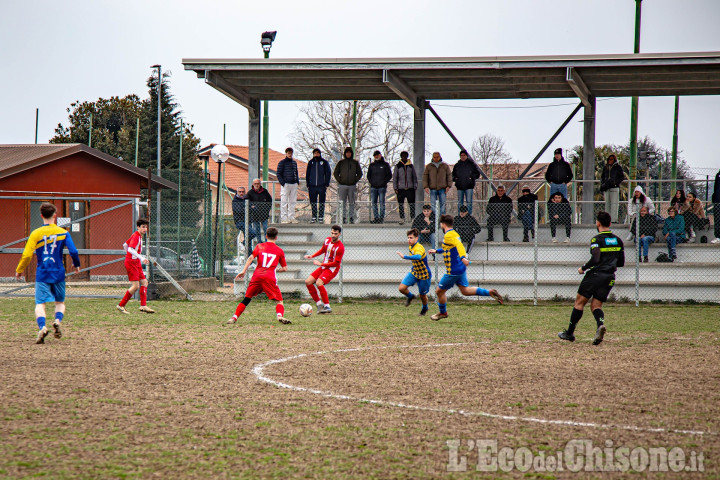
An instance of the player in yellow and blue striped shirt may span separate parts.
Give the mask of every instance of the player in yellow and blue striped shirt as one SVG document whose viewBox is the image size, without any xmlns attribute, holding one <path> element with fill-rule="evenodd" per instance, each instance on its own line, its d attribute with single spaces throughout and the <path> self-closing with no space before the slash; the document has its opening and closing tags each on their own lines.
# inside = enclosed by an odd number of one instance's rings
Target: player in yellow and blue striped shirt
<svg viewBox="0 0 720 480">
<path fill-rule="evenodd" d="M 448 317 L 446 306 L 447 299 L 446 291 L 457 285 L 464 296 L 490 296 L 501 304 L 503 303 L 501 295 L 494 289 L 490 290 L 470 287 L 467 277 L 466 268 L 470 263 L 466 256 L 466 252 L 459 235 L 453 228 L 453 217 L 449 215 L 441 215 L 440 225 L 445 233 L 442 248 L 429 250 L 430 254 L 441 253 L 447 270 L 440 281 L 436 290 L 439 313 L 431 316 L 432 321 Z"/>
<path fill-rule="evenodd" d="M 37 262 L 35 292 L 35 310 L 36 320 L 39 328 L 36 343 L 41 345 L 49 332 L 46 326 L 45 309 L 45 303 L 55 301 L 54 337 L 58 338 L 62 336 L 60 325 L 65 313 L 65 267 L 63 262 L 64 248 L 67 248 L 72 258 L 75 271 L 79 272 L 80 261 L 78 252 L 69 233 L 56 225 L 56 207 L 49 203 L 43 203 L 39 209 L 45 225 L 36 229 L 29 236 L 20 261 L 16 269 L 16 279 L 20 279 L 22 274 L 32 259 L 33 255 L 37 255 Z"/>
<path fill-rule="evenodd" d="M 424 317 L 428 310 L 428 302 L 427 293 L 429 292 L 431 284 L 431 273 L 429 267 L 426 253 L 424 247 L 419 242 L 419 231 L 414 228 L 407 231 L 407 235 L 410 255 L 404 255 L 398 251 L 397 254 L 403 259 L 412 261 L 412 269 L 407 274 L 400 284 L 398 288 L 401 293 L 407 297 L 405 306 L 408 307 L 416 296 L 409 291 L 409 287 L 418 284 L 419 294 L 422 304 L 422 308 L 419 315 Z"/>
</svg>

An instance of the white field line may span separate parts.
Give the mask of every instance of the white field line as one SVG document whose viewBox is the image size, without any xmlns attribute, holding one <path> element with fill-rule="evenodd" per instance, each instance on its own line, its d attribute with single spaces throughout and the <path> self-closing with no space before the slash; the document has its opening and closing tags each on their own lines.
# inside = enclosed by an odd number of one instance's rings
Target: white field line
<svg viewBox="0 0 720 480">
<path fill-rule="evenodd" d="M 378 405 L 408 409 L 413 410 L 457 414 L 469 417 L 477 416 L 510 421 L 515 421 L 576 427 L 603 429 L 616 429 L 642 432 L 665 433 L 675 433 L 691 435 L 718 435 L 718 432 L 680 429 L 639 427 L 630 425 L 620 425 L 573 421 L 569 420 L 551 420 L 533 417 L 527 417 L 495 414 L 481 411 L 471 411 L 436 407 L 418 406 L 404 403 L 382 400 L 362 398 L 328 392 L 320 390 L 287 384 L 273 379 L 265 375 L 264 371 L 267 367 L 305 357 L 316 356 L 333 353 L 356 352 L 370 350 L 401 348 L 430 348 L 490 344 L 494 342 L 476 342 L 472 343 L 450 343 L 438 344 L 381 346 L 351 348 L 300 354 L 278 359 L 274 359 L 254 366 L 252 372 L 258 380 L 282 388 L 300 392 L 306 392 L 329 398 L 362 402 Z M 528 341 L 509 343 L 530 343 Z"/>
</svg>

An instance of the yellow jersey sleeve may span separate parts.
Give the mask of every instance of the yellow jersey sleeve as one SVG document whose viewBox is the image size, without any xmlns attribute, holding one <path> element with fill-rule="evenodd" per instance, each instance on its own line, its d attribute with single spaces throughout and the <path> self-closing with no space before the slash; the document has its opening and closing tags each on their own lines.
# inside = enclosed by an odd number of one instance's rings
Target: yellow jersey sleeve
<svg viewBox="0 0 720 480">
<path fill-rule="evenodd" d="M 421 242 L 417 242 L 411 249 L 411 254 L 414 255 L 420 255 L 421 259 L 425 257 L 426 253 L 424 247 L 419 243 Z"/>
<path fill-rule="evenodd" d="M 466 257 L 466 251 L 463 245 L 459 235 L 455 230 L 453 230 L 445 234 L 444 240 L 443 242 L 448 245 L 452 247 L 456 248 L 459 259 L 460 258 Z"/>
<path fill-rule="evenodd" d="M 39 229 L 35 229 L 31 234 L 28 239 L 26 244 L 20 261 L 16 269 L 16 273 L 22 273 L 26 268 L 32 259 L 37 247 L 43 245 L 38 245 L 38 243 L 42 243 L 43 233 Z"/>
</svg>

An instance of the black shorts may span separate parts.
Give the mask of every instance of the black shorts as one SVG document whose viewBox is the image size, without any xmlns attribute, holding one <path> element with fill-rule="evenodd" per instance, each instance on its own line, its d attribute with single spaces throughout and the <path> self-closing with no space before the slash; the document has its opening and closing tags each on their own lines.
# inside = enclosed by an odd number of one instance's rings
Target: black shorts
<svg viewBox="0 0 720 480">
<path fill-rule="evenodd" d="M 578 289 L 578 293 L 584 297 L 589 298 L 594 298 L 602 302 L 606 302 L 610 292 L 615 284 L 615 274 L 609 273 L 591 272 L 593 271 L 586 273 Z"/>
</svg>

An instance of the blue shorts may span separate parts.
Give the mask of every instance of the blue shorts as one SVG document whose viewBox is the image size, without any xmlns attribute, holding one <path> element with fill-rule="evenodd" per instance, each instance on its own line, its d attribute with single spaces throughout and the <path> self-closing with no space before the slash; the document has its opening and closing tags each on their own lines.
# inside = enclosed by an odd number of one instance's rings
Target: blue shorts
<svg viewBox="0 0 720 480">
<path fill-rule="evenodd" d="M 35 282 L 35 300 L 36 304 L 43 304 L 49 302 L 65 302 L 65 281 L 54 283 Z"/>
<path fill-rule="evenodd" d="M 401 283 L 409 287 L 417 284 L 419 291 L 419 295 L 426 295 L 430 291 L 431 283 L 431 279 L 423 279 L 425 280 L 417 279 L 410 271 L 401 282 Z"/>
<path fill-rule="evenodd" d="M 456 285 L 464 287 L 468 287 L 469 285 L 466 272 L 461 273 L 463 274 L 456 275 L 444 274 L 439 283 L 437 287 L 443 290 L 448 290 Z"/>
</svg>

